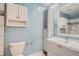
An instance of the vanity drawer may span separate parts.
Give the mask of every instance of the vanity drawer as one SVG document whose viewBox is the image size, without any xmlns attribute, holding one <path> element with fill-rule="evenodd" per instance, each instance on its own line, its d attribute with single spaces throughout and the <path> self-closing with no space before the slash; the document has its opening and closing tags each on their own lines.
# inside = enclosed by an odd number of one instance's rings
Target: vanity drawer
<svg viewBox="0 0 79 59">
<path fill-rule="evenodd" d="M 3 56 L 4 54 L 4 46 L 0 46 L 0 56 Z"/>
<path fill-rule="evenodd" d="M 0 36 L 0 46 L 3 45 L 4 45 L 4 36 Z"/>
</svg>

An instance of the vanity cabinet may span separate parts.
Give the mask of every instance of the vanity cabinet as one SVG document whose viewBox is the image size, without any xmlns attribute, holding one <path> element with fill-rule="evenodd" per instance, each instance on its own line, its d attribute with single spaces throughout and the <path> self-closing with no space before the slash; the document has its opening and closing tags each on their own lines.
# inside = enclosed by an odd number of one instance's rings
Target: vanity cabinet
<svg viewBox="0 0 79 59">
<path fill-rule="evenodd" d="M 48 56 L 79 56 L 79 52 L 75 51 L 65 47 L 58 44 L 54 42 L 52 42 L 48 40 L 47 43 L 47 50 Z"/>
<path fill-rule="evenodd" d="M 4 55 L 4 16 L 0 16 L 0 56 Z"/>
<path fill-rule="evenodd" d="M 7 24 L 6 22 L 7 26 L 11 26 L 24 27 L 27 25 L 27 8 L 23 6 L 22 6 L 15 4 L 10 3 L 6 4 L 6 14 Z"/>
</svg>

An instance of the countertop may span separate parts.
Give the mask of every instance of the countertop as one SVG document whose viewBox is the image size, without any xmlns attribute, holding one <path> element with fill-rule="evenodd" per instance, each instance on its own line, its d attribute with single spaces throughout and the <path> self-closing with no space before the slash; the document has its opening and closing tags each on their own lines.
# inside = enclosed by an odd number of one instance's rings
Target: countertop
<svg viewBox="0 0 79 59">
<path fill-rule="evenodd" d="M 75 40 L 71 39 L 73 40 L 69 39 L 68 39 L 67 43 L 66 40 L 64 38 L 54 37 L 50 39 L 47 39 L 47 41 L 50 41 L 62 46 L 73 50 L 79 52 L 79 40 Z"/>
</svg>

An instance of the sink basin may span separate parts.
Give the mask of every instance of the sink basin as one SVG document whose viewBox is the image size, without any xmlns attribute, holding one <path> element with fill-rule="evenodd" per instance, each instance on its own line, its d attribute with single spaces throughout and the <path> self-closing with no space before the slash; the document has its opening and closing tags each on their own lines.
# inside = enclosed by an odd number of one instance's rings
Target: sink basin
<svg viewBox="0 0 79 59">
<path fill-rule="evenodd" d="M 65 46 L 65 41 L 67 41 L 63 38 L 57 37 L 53 37 L 52 39 L 48 39 L 48 41 L 55 43 L 60 45 Z"/>
</svg>

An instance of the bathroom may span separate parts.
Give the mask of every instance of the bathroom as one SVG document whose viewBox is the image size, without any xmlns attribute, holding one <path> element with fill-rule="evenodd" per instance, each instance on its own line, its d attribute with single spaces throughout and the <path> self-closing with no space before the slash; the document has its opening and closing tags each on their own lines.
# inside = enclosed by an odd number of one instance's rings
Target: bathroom
<svg viewBox="0 0 79 59">
<path fill-rule="evenodd" d="M 1 37 L 0 42 L 1 42 L 0 47 L 1 45 L 0 50 L 0 56 L 79 56 L 79 40 L 78 40 L 79 38 L 78 33 L 79 35 L 78 31 L 79 27 L 78 29 L 79 10 L 78 12 L 79 8 L 79 2 L 78 4 L 76 3 L 0 3 L 0 22 L 1 20 L 0 25 L 1 29 L 0 32 L 1 30 L 0 34 L 1 32 L 0 39 Z M 72 23 L 77 24 L 75 25 L 71 25 Z M 5 21 L 2 21 L 3 20 Z"/>
</svg>

